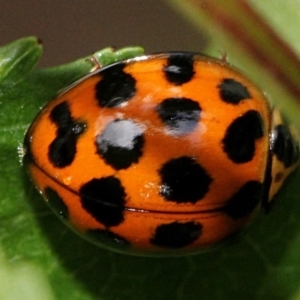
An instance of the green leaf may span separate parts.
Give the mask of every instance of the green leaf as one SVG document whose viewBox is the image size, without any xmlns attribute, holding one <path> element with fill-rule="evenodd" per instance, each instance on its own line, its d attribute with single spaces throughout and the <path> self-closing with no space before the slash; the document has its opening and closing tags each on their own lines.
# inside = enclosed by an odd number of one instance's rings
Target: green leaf
<svg viewBox="0 0 300 300">
<path fill-rule="evenodd" d="M 93 56 L 102 66 L 108 65 L 118 61 L 131 58 L 136 56 L 141 55 L 144 53 L 144 49 L 141 47 L 126 47 L 126 48 L 115 50 L 112 48 L 106 48 L 100 51 L 95 53 Z"/>
<path fill-rule="evenodd" d="M 0 82 L 7 81 L 11 81 L 15 83 L 27 73 L 35 66 L 39 59 L 42 53 L 42 49 L 41 45 L 37 39 L 33 37 L 27 37 L 19 40 L 5 46 L 0 49 Z"/>
<path fill-rule="evenodd" d="M 102 249 L 90 244 L 72 232 L 51 212 L 33 186 L 19 161 L 18 148 L 21 149 L 25 131 L 42 106 L 60 90 L 88 72 L 92 66 L 89 60 L 85 58 L 63 66 L 29 72 L 29 67 L 20 74 L 16 71 L 23 67 L 17 65 L 25 63 L 17 55 L 11 60 L 11 53 L 19 53 L 22 57 L 23 40 L 14 42 L 15 49 L 2 56 L 2 60 L 10 60 L 9 72 L 3 72 L 5 80 L 0 86 L 0 246 L 3 252 L 0 261 L 0 299 L 51 299 L 93 300 L 97 299 L 113 300 L 117 299 L 174 300 L 249 299 L 299 299 L 300 267 L 300 229 L 299 172 L 290 178 L 278 196 L 275 208 L 267 217 L 262 216 L 240 236 L 236 237 L 217 249 L 198 255 L 184 257 L 154 258 L 127 256 Z M 32 67 L 35 63 L 36 50 L 27 55 Z M 35 48 L 40 47 L 36 40 L 30 38 Z M 15 78 L 18 84 L 12 84 Z"/>
</svg>

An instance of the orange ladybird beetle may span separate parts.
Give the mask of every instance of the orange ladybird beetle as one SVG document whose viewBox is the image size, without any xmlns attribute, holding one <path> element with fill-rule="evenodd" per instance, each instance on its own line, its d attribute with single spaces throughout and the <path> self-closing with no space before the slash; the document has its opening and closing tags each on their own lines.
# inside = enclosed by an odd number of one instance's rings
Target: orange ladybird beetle
<svg viewBox="0 0 300 300">
<path fill-rule="evenodd" d="M 94 71 L 65 90 L 43 108 L 28 130 L 24 141 L 25 164 L 35 185 L 52 209 L 73 229 L 96 244 L 119 251 L 133 254 L 160 255 L 195 253 L 214 245 L 244 228 L 251 220 L 259 208 L 269 209 L 272 199 L 289 173 L 296 167 L 299 159 L 299 145 L 294 133 L 283 121 L 278 111 L 271 108 L 262 91 L 236 69 L 225 61 L 190 52 L 171 52 L 152 55 L 144 55 L 111 64 Z"/>
</svg>

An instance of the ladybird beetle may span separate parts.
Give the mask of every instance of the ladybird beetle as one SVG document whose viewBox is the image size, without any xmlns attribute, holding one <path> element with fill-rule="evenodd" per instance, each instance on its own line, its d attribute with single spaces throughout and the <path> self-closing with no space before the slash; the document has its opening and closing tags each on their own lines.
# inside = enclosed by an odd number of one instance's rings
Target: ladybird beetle
<svg viewBox="0 0 300 300">
<path fill-rule="evenodd" d="M 145 55 L 118 62 L 94 71 L 61 93 L 44 107 L 34 121 L 26 134 L 24 146 L 26 167 L 35 185 L 52 209 L 73 229 L 98 245 L 119 251 L 135 254 L 162 255 L 195 253 L 214 245 L 244 228 L 261 207 L 268 209 L 274 196 L 289 173 L 296 168 L 299 158 L 299 145 L 295 134 L 283 121 L 278 111 L 271 108 L 263 93 L 239 71 L 225 61 L 194 53 L 184 52 L 170 52 L 161 54 Z"/>
</svg>

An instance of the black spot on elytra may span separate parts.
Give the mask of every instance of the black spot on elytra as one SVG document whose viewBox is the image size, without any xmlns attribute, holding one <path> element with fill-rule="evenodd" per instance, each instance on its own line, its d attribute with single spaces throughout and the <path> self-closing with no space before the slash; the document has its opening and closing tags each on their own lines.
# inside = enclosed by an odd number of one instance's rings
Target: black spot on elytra
<svg viewBox="0 0 300 300">
<path fill-rule="evenodd" d="M 72 118 L 70 110 L 68 103 L 64 101 L 53 108 L 50 114 L 50 120 L 57 125 L 56 137 L 49 146 L 48 151 L 48 156 L 51 163 L 55 166 L 61 168 L 65 167 L 71 164 L 75 158 L 76 150 L 76 144 L 79 137 L 84 131 L 86 127 L 85 124 Z"/>
<path fill-rule="evenodd" d="M 99 222 L 108 227 L 113 226 L 119 225 L 124 219 L 123 213 L 125 208 L 126 195 L 123 187 L 119 179 L 113 176 L 109 176 L 98 179 L 93 179 L 85 184 L 80 188 L 79 193 L 81 197 L 81 203 L 83 208 Z"/>
<path fill-rule="evenodd" d="M 202 224 L 196 222 L 187 222 L 183 223 L 175 222 L 167 224 L 163 224 L 157 227 L 153 237 L 151 238 L 150 242 L 154 245 L 166 248 L 181 248 L 187 246 L 191 244 L 199 238 L 202 232 Z"/>
<path fill-rule="evenodd" d="M 195 129 L 200 119 L 201 108 L 198 102 L 192 100 L 187 98 L 167 98 L 162 101 L 156 108 L 156 112 L 157 111 L 160 118 L 171 130 L 175 134 L 185 134 L 190 132 Z"/>
<path fill-rule="evenodd" d="M 108 164 L 112 166 L 116 170 L 128 168 L 132 163 L 137 163 L 139 159 L 143 153 L 142 150 L 144 145 L 143 126 L 136 123 L 131 120 L 114 120 L 107 125 L 101 134 L 97 135 L 95 143 L 96 145 L 97 151 L 105 161 Z"/>
<path fill-rule="evenodd" d="M 226 214 L 235 219 L 243 218 L 251 213 L 263 199 L 263 186 L 261 182 L 255 181 L 248 181 L 243 185 L 237 193 L 230 198 L 223 210 Z"/>
<path fill-rule="evenodd" d="M 272 151 L 280 161 L 284 164 L 285 168 L 287 168 L 291 166 L 296 163 L 299 159 L 299 146 L 298 141 L 295 140 L 292 135 L 289 129 L 286 125 L 280 124 L 274 129 L 275 137 L 272 149 Z"/>
<path fill-rule="evenodd" d="M 243 115 L 235 119 L 226 130 L 225 136 L 222 141 L 224 150 L 230 159 L 235 163 L 243 163 L 251 161 L 251 160 L 255 154 L 255 143 L 256 139 L 263 137 L 264 133 L 264 124 L 261 115 L 257 111 L 253 110 L 249 110 Z"/>
<path fill-rule="evenodd" d="M 59 195 L 56 191 L 49 187 L 47 187 L 44 192 L 45 193 L 45 197 L 47 200 L 47 202 L 49 205 L 57 215 L 58 215 L 63 219 L 68 219 L 69 217 L 69 212 L 68 208 L 61 197 Z"/>
<path fill-rule="evenodd" d="M 177 203 L 195 203 L 200 200 L 205 196 L 209 189 L 210 184 L 212 181 L 212 179 L 203 167 L 196 162 L 193 158 L 185 156 L 170 160 L 163 165 L 159 171 L 160 179 L 161 177 L 160 193 L 165 199 L 169 201 L 173 201 Z"/>
<path fill-rule="evenodd" d="M 136 81 L 131 75 L 124 72 L 125 63 L 120 63 L 107 68 L 99 73 L 103 78 L 97 83 L 95 93 L 96 91 L 96 98 L 98 102 L 101 107 L 115 107 L 131 99 L 135 95 L 136 91 L 136 86 L 135 88 Z"/>
<path fill-rule="evenodd" d="M 193 55 L 189 53 L 179 53 L 177 54 L 171 54 L 167 61 L 167 63 L 163 70 L 165 74 L 167 80 L 171 83 L 177 85 L 181 85 L 190 81 L 193 77 L 195 72 L 194 69 L 194 64 Z"/>
<path fill-rule="evenodd" d="M 96 229 L 92 230 L 89 230 L 85 232 L 86 237 L 96 244 L 105 245 L 105 247 L 110 247 L 110 246 L 114 248 L 116 247 L 122 249 L 124 249 L 124 247 L 128 247 L 130 246 L 130 242 L 128 241 L 123 237 L 119 235 L 108 230 Z"/>
<path fill-rule="evenodd" d="M 247 89 L 244 85 L 237 81 L 233 79 L 228 78 L 223 80 L 222 83 L 217 86 L 219 89 L 220 96 L 223 101 L 227 103 L 235 104 L 239 104 L 240 101 L 251 98 L 251 96 Z"/>
</svg>

